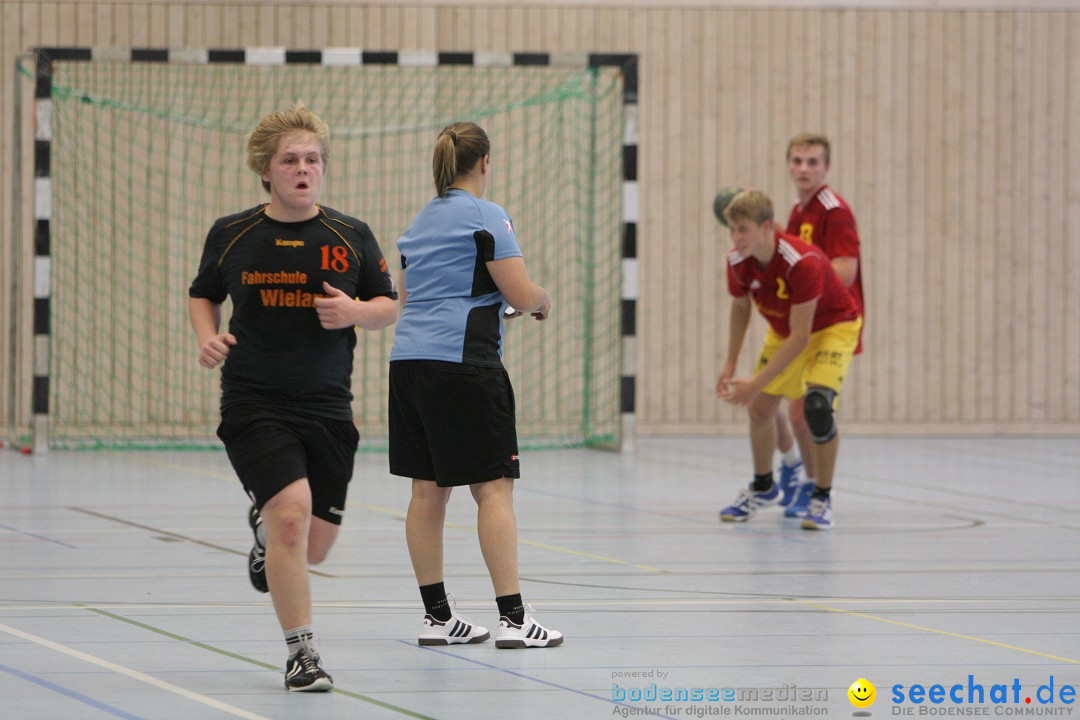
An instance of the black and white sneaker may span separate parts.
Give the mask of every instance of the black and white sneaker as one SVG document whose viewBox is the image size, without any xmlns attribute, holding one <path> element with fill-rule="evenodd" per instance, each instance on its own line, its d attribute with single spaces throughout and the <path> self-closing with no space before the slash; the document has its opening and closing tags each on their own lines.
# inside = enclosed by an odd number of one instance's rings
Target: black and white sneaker
<svg viewBox="0 0 1080 720">
<path fill-rule="evenodd" d="M 254 546 L 249 554 L 248 562 L 249 578 L 252 585 L 258 592 L 265 593 L 269 591 L 265 569 L 265 531 L 261 517 L 257 507 L 253 504 L 249 511 L 249 524 L 255 536 Z"/>
<path fill-rule="evenodd" d="M 532 618 L 527 610 L 524 615 L 524 620 L 522 624 L 516 624 L 504 616 L 500 617 L 499 625 L 495 632 L 495 648 L 508 649 L 555 647 L 561 645 L 564 639 L 561 632 L 543 627 Z"/>
<path fill-rule="evenodd" d="M 286 689 L 292 692 L 325 692 L 333 689 L 333 678 L 322 669 L 319 654 L 309 647 L 302 647 L 287 662 L 284 681 Z"/>
<path fill-rule="evenodd" d="M 450 605 L 452 616 L 447 622 L 438 620 L 428 613 L 422 621 L 417 643 L 422 646 L 480 643 L 486 641 L 491 635 L 486 628 L 474 624 L 470 619 L 456 613 L 456 600 L 452 594 L 447 594 L 447 600 Z"/>
<path fill-rule="evenodd" d="M 486 628 L 472 624 L 468 619 L 458 615 L 453 615 L 449 621 L 438 621 L 430 615 L 425 615 L 418 638 L 418 644 L 422 646 L 478 643 L 486 641 L 491 635 Z"/>
</svg>

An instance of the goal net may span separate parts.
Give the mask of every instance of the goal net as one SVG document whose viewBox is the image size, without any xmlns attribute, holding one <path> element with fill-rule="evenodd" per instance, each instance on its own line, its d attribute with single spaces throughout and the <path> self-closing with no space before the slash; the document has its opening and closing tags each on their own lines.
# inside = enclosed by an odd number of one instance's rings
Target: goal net
<svg viewBox="0 0 1080 720">
<path fill-rule="evenodd" d="M 392 268 L 399 266 L 395 241 L 432 194 L 431 153 L 438 130 L 451 121 L 474 120 L 491 136 L 493 173 L 485 196 L 508 209 L 532 276 L 551 291 L 555 312 L 548 322 L 515 321 L 507 326 L 504 359 L 516 389 L 519 434 L 523 447 L 616 444 L 619 426 L 620 333 L 619 329 L 622 105 L 620 74 L 613 68 L 457 65 L 414 67 L 397 64 L 339 67 L 311 64 L 272 66 L 111 61 L 55 62 L 52 79 L 51 337 L 50 341 L 49 444 L 55 447 L 203 447 L 213 445 L 218 413 L 220 373 L 200 368 L 187 312 L 187 290 L 197 268 L 206 232 L 216 218 L 267 201 L 258 177 L 245 167 L 245 137 L 263 115 L 301 100 L 330 124 L 332 144 L 321 202 L 370 224 Z M 354 412 L 367 448 L 385 447 L 388 356 L 394 339 L 393 328 L 380 332 L 360 331 L 354 366 Z"/>
</svg>

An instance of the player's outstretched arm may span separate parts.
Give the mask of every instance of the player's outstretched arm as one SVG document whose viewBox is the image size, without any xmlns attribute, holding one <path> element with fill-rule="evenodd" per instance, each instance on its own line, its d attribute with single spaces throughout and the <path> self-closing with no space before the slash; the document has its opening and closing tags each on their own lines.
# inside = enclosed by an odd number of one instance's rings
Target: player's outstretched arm
<svg viewBox="0 0 1080 720">
<path fill-rule="evenodd" d="M 749 406 L 756 396 L 798 356 L 808 343 L 815 309 L 818 301 L 814 300 L 791 306 L 789 317 L 790 333 L 778 347 L 769 361 L 761 370 L 751 377 L 745 378 L 733 378 L 728 381 L 719 396 L 726 401 L 737 406 Z"/>
<path fill-rule="evenodd" d="M 725 399 L 726 390 L 730 381 L 734 375 L 737 363 L 749 324 L 752 313 L 752 304 L 749 295 L 747 295 L 733 298 L 730 313 L 728 351 L 717 381 L 716 390 L 717 396 Z"/>
</svg>

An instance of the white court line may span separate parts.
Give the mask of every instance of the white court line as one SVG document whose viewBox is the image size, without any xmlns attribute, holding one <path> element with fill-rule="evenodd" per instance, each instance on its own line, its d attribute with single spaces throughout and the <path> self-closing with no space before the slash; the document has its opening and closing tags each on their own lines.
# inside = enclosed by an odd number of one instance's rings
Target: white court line
<svg viewBox="0 0 1080 720">
<path fill-rule="evenodd" d="M 632 607 L 665 606 L 770 606 L 797 606 L 801 604 L 818 602 L 836 605 L 854 604 L 863 605 L 959 605 L 963 606 L 1016 605 L 1026 608 L 1034 604 L 1047 604 L 1077 600 L 1074 596 L 1043 596 L 995 598 L 979 597 L 950 598 L 946 597 L 815 597 L 784 595 L 773 597 L 710 597 L 561 599 L 551 598 L 544 601 L 545 606 L 570 608 L 614 605 Z M 22 611 L 44 611 L 89 610 L 118 611 L 222 609 L 246 610 L 270 607 L 269 601 L 244 603 L 195 602 L 183 603 L 100 603 L 94 604 L 62 602 L 7 605 L 0 603 L 0 614 Z M 315 601 L 312 606 L 319 609 L 398 610 L 409 613 L 415 613 L 415 602 L 409 599 L 397 601 Z M 489 608 L 488 601 L 458 601 L 458 606 L 469 609 Z M 652 588 L 617 587 L 611 589 L 643 592 L 678 592 Z M 1070 608 L 1060 612 L 1075 612 Z"/>
<path fill-rule="evenodd" d="M 191 700 L 248 720 L 271 720 L 263 716 L 254 714 L 233 706 L 185 689 L 142 673 L 87 654 L 34 635 L 19 630 L 0 623 L 0 630 L 9 634 L 109 670 L 113 671 Z"/>
</svg>

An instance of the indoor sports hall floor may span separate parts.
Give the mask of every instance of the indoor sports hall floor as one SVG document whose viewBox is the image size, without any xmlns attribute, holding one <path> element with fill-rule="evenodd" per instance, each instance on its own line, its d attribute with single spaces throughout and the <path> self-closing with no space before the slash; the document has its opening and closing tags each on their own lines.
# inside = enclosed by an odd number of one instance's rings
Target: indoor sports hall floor
<svg viewBox="0 0 1080 720">
<path fill-rule="evenodd" d="M 419 648 L 414 637 L 422 612 L 402 533 L 408 482 L 388 476 L 384 453 L 359 454 L 345 526 L 330 559 L 313 577 L 316 627 L 324 663 L 337 682 L 333 694 L 288 694 L 282 688 L 284 645 L 267 597 L 251 590 L 244 565 L 252 539 L 245 520 L 247 505 L 223 452 L 56 452 L 29 457 L 4 449 L 0 460 L 0 717 L 15 719 L 435 718 L 784 717 L 912 716 L 981 711 L 991 718 L 1037 713 L 1080 717 L 1066 689 L 1080 687 L 1080 442 L 1075 438 L 938 439 L 844 438 L 836 486 L 834 531 L 809 533 L 771 508 L 747 524 L 720 524 L 716 513 L 750 477 L 746 439 L 640 439 L 633 454 L 578 450 L 525 452 L 517 495 L 523 594 L 541 621 L 566 633 L 563 647 L 541 650 L 496 650 L 493 644 Z M 465 615 L 490 628 L 496 623 L 494 601 L 475 538 L 473 502 L 466 492 L 451 498 L 447 536 L 447 584 Z M 852 706 L 846 690 L 861 677 L 877 686 L 876 702 L 864 711 Z M 910 698 L 911 686 L 952 688 L 961 702 Z"/>
</svg>

